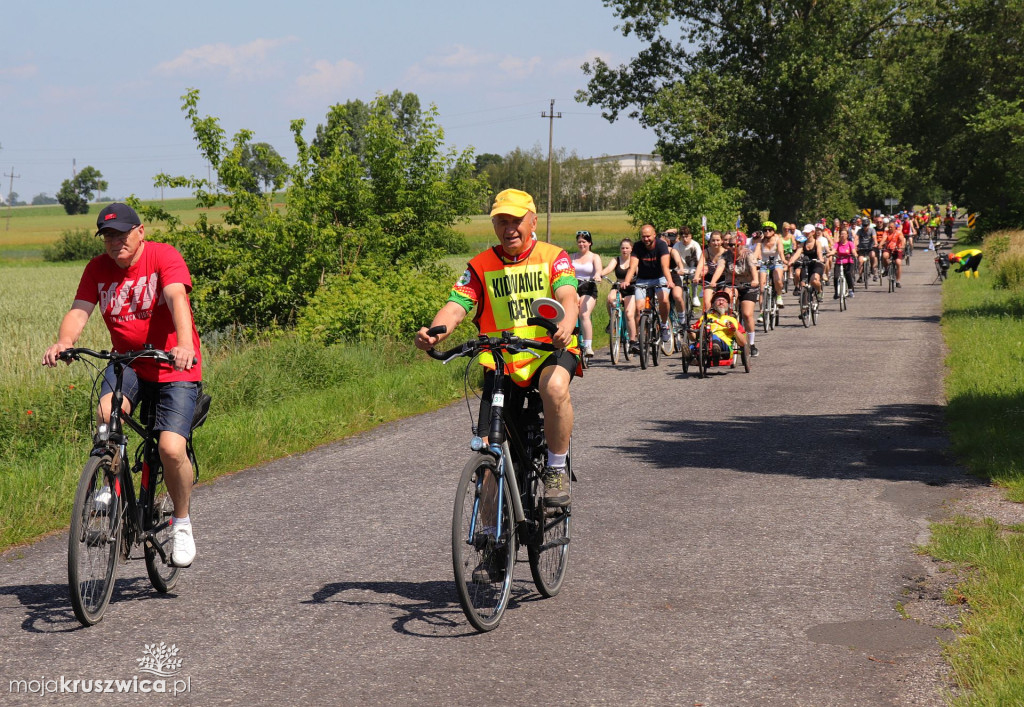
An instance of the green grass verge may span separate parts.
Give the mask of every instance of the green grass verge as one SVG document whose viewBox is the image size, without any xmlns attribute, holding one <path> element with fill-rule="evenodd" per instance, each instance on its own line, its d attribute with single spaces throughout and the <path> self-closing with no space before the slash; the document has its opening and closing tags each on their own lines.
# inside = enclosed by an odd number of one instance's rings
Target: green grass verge
<svg viewBox="0 0 1024 707">
<path fill-rule="evenodd" d="M 203 481 L 354 434 L 386 422 L 430 410 L 457 399 L 463 393 L 463 364 L 441 366 L 408 345 L 327 347 L 287 337 L 268 343 L 210 355 L 204 361 L 206 388 L 214 398 L 209 419 L 194 437 Z M 91 420 L 85 364 L 52 370 L 49 388 L 39 385 L 39 399 L 47 401 L 30 415 L 18 409 L 14 441 L 0 456 L 0 550 L 67 525 L 77 479 L 90 450 Z"/>
<path fill-rule="evenodd" d="M 968 279 L 953 273 L 944 285 L 942 329 L 948 347 L 946 389 L 948 402 L 947 419 L 953 449 L 959 461 L 973 474 L 1002 486 L 1011 500 L 1024 502 L 1024 435 L 1020 434 L 1024 409 L 1024 290 L 997 289 L 994 285 L 1000 265 L 990 259 L 982 264 L 981 277 Z M 947 647 L 947 654 L 962 694 L 953 701 L 958 705 L 1024 705 L 1024 526 L 1002 526 L 990 519 L 978 521 L 958 517 L 950 522 L 934 524 L 928 550 L 936 558 L 954 563 L 967 578 L 948 599 L 971 607 L 963 614 L 962 636 Z M 1024 231 L 1008 236 L 1024 246 Z"/>
</svg>

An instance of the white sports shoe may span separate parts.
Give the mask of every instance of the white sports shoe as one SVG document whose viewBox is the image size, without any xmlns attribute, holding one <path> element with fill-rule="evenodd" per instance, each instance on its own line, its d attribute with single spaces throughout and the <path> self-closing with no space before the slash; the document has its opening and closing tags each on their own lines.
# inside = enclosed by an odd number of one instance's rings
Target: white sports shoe
<svg viewBox="0 0 1024 707">
<path fill-rule="evenodd" d="M 187 525 L 182 525 L 172 524 L 171 548 L 170 563 L 176 567 L 189 567 L 192 563 L 196 555 L 196 547 L 193 537 L 191 524 Z"/>
<path fill-rule="evenodd" d="M 587 347 L 585 351 L 585 356 L 590 357 L 594 357 L 595 353 L 592 347 Z"/>
</svg>

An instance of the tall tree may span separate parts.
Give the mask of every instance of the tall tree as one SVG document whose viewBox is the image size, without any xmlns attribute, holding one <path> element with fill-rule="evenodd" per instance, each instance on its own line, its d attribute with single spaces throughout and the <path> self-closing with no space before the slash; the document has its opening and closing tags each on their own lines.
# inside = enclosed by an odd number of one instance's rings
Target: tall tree
<svg viewBox="0 0 1024 707">
<path fill-rule="evenodd" d="M 250 329 L 291 325 L 311 297 L 323 287 L 353 288 L 352 298 L 363 298 L 358 285 L 385 272 L 413 279 L 431 277 L 424 271 L 462 239 L 451 226 L 475 206 L 487 184 L 473 175 L 472 151 L 457 152 L 444 147 L 442 129 L 436 122 L 436 107 L 412 116 L 419 127 L 411 140 L 384 97 L 370 103 L 358 155 L 348 140 L 323 153 L 303 138 L 304 120 L 290 124 L 298 155 L 285 174 L 288 185 L 285 208 L 278 210 L 269 196 L 251 191 L 253 173 L 240 159 L 253 135 L 250 130 L 239 131 L 230 144 L 217 118 L 199 115 L 199 92 L 191 89 L 182 100 L 201 151 L 219 175 L 219 184 L 215 187 L 202 178 L 158 175 L 156 185 L 191 188 L 201 206 L 227 205 L 223 225 L 210 223 L 203 213 L 195 224 L 186 224 L 155 207 L 143 207 L 145 215 L 168 223 L 168 238 L 182 251 L 196 281 L 192 296 L 198 322 L 205 328 L 219 329 L 235 325 Z"/>
<path fill-rule="evenodd" d="M 107 182 L 102 179 L 102 174 L 92 166 L 86 166 L 76 174 L 73 179 L 64 180 L 56 196 L 57 200 L 64 208 L 67 214 L 71 215 L 78 214 L 85 214 L 89 212 L 89 203 L 92 199 L 94 191 L 104 192 L 108 187 Z"/>
<path fill-rule="evenodd" d="M 659 151 L 667 162 L 683 162 L 688 168 L 705 167 L 747 192 L 747 211 L 770 209 L 774 215 L 790 219 L 825 212 L 850 213 L 854 184 L 864 171 L 885 164 L 908 148 L 891 144 L 887 129 L 887 102 L 860 102 L 861 95 L 874 95 L 890 55 L 901 47 L 905 30 L 922 22 L 924 0 L 818 0 L 780 0 L 757 3 L 740 0 L 604 0 L 622 21 L 621 32 L 634 35 L 648 45 L 628 64 L 613 68 L 599 59 L 582 67 L 591 78 L 577 99 L 601 107 L 609 121 L 625 112 L 656 131 Z M 884 190 L 896 189 L 894 175 L 883 173 L 875 187 Z"/>
<path fill-rule="evenodd" d="M 419 97 L 414 93 L 406 93 L 396 90 L 390 94 L 378 96 L 372 104 L 368 104 L 358 99 L 330 107 L 325 124 L 317 126 L 313 145 L 320 154 L 325 156 L 333 149 L 340 147 L 360 157 L 364 154 L 365 146 L 366 130 L 372 114 L 372 105 L 383 105 L 392 117 L 395 127 L 403 137 L 403 141 L 410 145 L 415 140 L 422 124 L 422 111 Z"/>
<path fill-rule="evenodd" d="M 272 145 L 265 142 L 253 143 L 247 143 L 240 148 L 239 163 L 252 175 L 252 180 L 244 188 L 253 193 L 258 193 L 262 190 L 271 193 L 284 186 L 288 168 L 285 161 Z"/>
</svg>

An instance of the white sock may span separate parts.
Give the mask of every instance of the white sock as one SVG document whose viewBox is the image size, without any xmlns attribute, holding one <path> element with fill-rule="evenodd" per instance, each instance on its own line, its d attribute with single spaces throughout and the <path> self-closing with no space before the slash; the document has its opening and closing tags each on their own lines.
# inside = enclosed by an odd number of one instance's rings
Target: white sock
<svg viewBox="0 0 1024 707">
<path fill-rule="evenodd" d="M 172 525 L 176 525 L 182 527 L 191 525 L 190 517 L 187 516 L 183 518 L 173 517 Z"/>
<path fill-rule="evenodd" d="M 755 332 L 752 331 L 748 333 L 749 346 L 754 346 Z"/>
<path fill-rule="evenodd" d="M 554 454 L 549 450 L 547 453 L 547 465 L 550 467 L 564 469 L 567 454 Z"/>
<path fill-rule="evenodd" d="M 583 340 L 583 345 L 584 349 L 588 349 L 591 348 L 592 342 L 592 340 Z"/>
</svg>

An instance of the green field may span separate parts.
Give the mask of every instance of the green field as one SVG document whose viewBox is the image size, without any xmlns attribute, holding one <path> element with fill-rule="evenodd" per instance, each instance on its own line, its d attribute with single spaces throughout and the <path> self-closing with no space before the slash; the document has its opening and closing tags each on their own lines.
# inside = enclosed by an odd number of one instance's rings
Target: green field
<svg viewBox="0 0 1024 707">
<path fill-rule="evenodd" d="M 93 231 L 97 213 L 102 209 L 103 204 L 92 204 L 89 214 L 68 216 L 60 205 L 17 207 L 9 210 L 11 217 L 8 225 L 6 209 L 0 210 L 0 264 L 11 265 L 41 262 L 43 248 L 59 239 L 65 231 L 83 228 Z M 637 229 L 632 226 L 625 212 L 553 213 L 551 227 L 552 241 L 570 249 L 574 247 L 576 230 L 589 230 L 594 238 L 595 250 L 617 250 L 618 241 L 625 237 L 635 237 Z M 456 224 L 455 229 L 466 237 L 469 252 L 476 253 L 495 242 L 489 216 L 475 215 L 468 222 Z M 144 204 L 160 205 L 185 223 L 194 223 L 201 212 L 205 212 L 212 223 L 222 223 L 224 210 L 219 208 L 199 210 L 193 198 L 158 201 L 143 201 Z M 546 215 L 540 214 L 537 235 L 542 241 L 546 235 Z"/>
<path fill-rule="evenodd" d="M 56 241 L 66 231 L 84 228 L 91 231 L 95 230 L 96 216 L 105 204 L 91 204 L 89 214 L 67 215 L 61 205 L 39 206 L 24 206 L 0 210 L 0 263 L 9 264 L 27 261 L 41 261 L 44 247 Z M 162 205 L 168 212 L 188 223 L 196 221 L 200 212 L 193 198 L 181 199 L 169 199 L 165 201 L 143 201 L 144 204 Z M 214 223 L 223 221 L 223 209 L 207 209 L 208 217 Z"/>
</svg>

